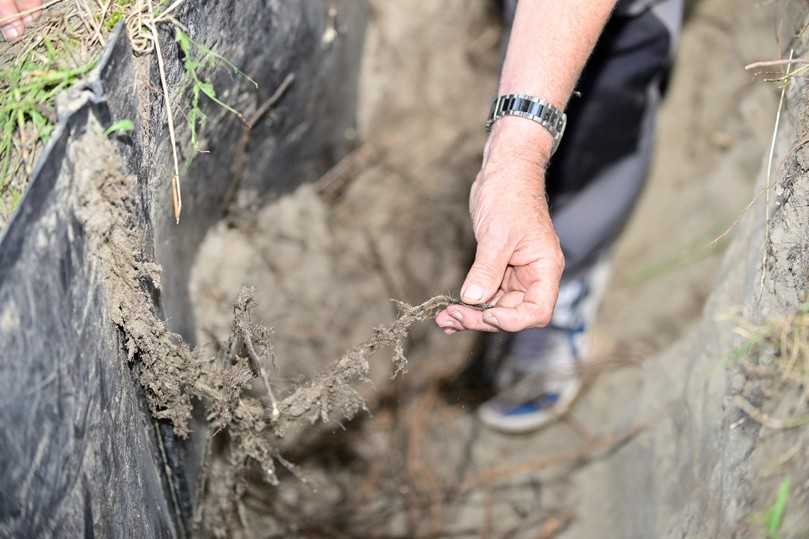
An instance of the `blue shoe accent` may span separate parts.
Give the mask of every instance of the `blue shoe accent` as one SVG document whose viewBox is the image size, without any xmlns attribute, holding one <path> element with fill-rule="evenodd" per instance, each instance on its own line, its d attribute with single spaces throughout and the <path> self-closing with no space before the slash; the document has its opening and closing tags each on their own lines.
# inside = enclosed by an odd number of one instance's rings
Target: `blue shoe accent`
<svg viewBox="0 0 809 539">
<path fill-rule="evenodd" d="M 539 412 L 553 407 L 559 401 L 559 395 L 555 393 L 545 393 L 538 399 L 534 401 L 518 405 L 511 409 L 504 411 L 503 416 L 516 416 L 530 414 L 535 414 Z"/>
<path fill-rule="evenodd" d="M 586 353 L 586 334 L 592 322 L 599 299 L 605 287 L 608 270 L 606 263 L 600 262 L 578 276 L 563 282 L 560 288 L 556 308 L 550 325 L 545 328 L 528 330 L 516 334 L 507 356 L 497 367 L 495 379 L 498 394 L 478 408 L 478 415 L 484 424 L 499 431 L 517 433 L 536 430 L 557 419 L 569 410 L 582 387 L 578 363 Z"/>
<path fill-rule="evenodd" d="M 528 433 L 539 429 L 557 419 L 567 411 L 580 391 L 581 383 L 577 377 L 564 384 L 559 392 L 547 392 L 533 400 L 516 404 L 505 399 L 496 397 L 480 406 L 478 410 L 478 416 L 483 423 L 492 429 L 508 433 Z"/>
</svg>

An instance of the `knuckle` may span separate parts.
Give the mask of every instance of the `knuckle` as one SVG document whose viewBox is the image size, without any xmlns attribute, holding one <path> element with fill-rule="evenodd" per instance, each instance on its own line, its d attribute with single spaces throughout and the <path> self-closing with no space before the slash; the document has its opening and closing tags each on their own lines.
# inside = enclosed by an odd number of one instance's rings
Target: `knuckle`
<svg viewBox="0 0 809 539">
<path fill-rule="evenodd" d="M 475 262 L 471 272 L 472 273 L 482 278 L 491 279 L 497 278 L 497 271 L 496 267 L 492 263 L 487 260 L 479 260 Z"/>
<path fill-rule="evenodd" d="M 538 308 L 535 314 L 533 321 L 533 327 L 541 328 L 549 325 L 552 319 L 553 313 L 553 308 Z"/>
<path fill-rule="evenodd" d="M 563 273 L 566 266 L 566 261 L 565 256 L 561 249 L 559 249 L 558 252 L 556 259 L 556 263 L 559 270 L 559 273 L 562 274 Z"/>
<path fill-rule="evenodd" d="M 479 243 L 485 243 L 493 246 L 504 247 L 509 237 L 510 229 L 509 223 L 502 219 L 494 219 L 481 223 L 478 231 L 477 238 Z"/>
<path fill-rule="evenodd" d="M 554 267 L 554 269 L 558 269 L 560 273 L 564 270 L 566 262 L 564 253 L 561 247 L 560 241 L 557 235 L 554 232 L 551 253 L 549 259 L 551 263 Z"/>
</svg>

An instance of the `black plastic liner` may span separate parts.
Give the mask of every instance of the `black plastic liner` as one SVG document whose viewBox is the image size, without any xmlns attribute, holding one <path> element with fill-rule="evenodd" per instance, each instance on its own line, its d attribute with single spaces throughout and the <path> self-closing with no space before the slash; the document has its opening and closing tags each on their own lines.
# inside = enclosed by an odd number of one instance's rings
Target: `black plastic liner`
<svg viewBox="0 0 809 539">
<path fill-rule="evenodd" d="M 168 537 L 187 536 L 200 437 L 178 441 L 168 426 L 152 420 L 128 362 L 121 331 L 109 319 L 100 275 L 86 244 L 86 234 L 70 202 L 78 163 L 69 160 L 67 148 L 86 127 L 91 114 L 105 126 L 118 119 L 132 119 L 136 130 L 119 144 L 127 169 L 138 178 L 143 213 L 135 217 L 145 231 L 143 251 L 163 265 L 162 292 L 153 298 L 171 328 L 192 341 L 194 328 L 187 285 L 198 247 L 208 229 L 228 214 L 232 219 L 322 174 L 351 148 L 356 106 L 357 80 L 367 12 L 361 0 L 245 0 L 186 4 L 179 17 L 193 38 L 240 67 L 260 84 L 258 88 L 221 68 L 210 71 L 217 92 L 249 119 L 291 73 L 295 80 L 276 104 L 248 132 L 239 118 L 206 100 L 203 110 L 209 117 L 202 134 L 209 153 L 195 156 L 183 177 L 184 211 L 180 225 L 174 223 L 169 185 L 173 166 L 156 60 L 133 58 L 125 32 L 118 27 L 98 67 L 79 88 L 73 89 L 52 138 L 17 213 L 0 239 L 0 402 L 0 536 Z M 182 91 L 182 59 L 168 29 L 160 32 L 170 88 Z M 183 125 L 182 94 L 174 96 L 180 140 L 189 136 Z"/>
</svg>

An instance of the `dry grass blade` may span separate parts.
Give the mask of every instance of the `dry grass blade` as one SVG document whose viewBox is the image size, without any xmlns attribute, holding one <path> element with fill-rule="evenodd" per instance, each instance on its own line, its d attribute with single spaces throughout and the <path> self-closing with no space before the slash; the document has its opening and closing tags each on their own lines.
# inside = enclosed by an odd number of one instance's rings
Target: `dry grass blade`
<svg viewBox="0 0 809 539">
<path fill-rule="evenodd" d="M 770 216 L 769 194 L 772 182 L 771 181 L 776 142 L 787 88 L 790 80 L 788 78 L 781 90 L 779 102 L 769 150 L 767 167 L 766 172 L 765 199 L 765 228 L 764 248 L 760 281 L 760 294 L 763 293 L 764 284 L 767 272 L 767 256 L 769 248 L 770 238 L 769 234 Z M 794 54 L 794 48 L 790 53 L 786 69 L 789 72 Z"/>
<path fill-rule="evenodd" d="M 736 395 L 733 400 L 734 405 L 740 409 L 757 422 L 768 428 L 775 430 L 779 430 L 797 428 L 809 424 L 809 414 L 794 417 L 780 418 L 773 417 L 763 412 L 750 403 L 749 401 L 740 395 Z"/>
<path fill-rule="evenodd" d="M 750 379 L 754 379 L 770 388 L 777 388 L 779 394 L 787 395 L 785 390 L 791 387 L 796 389 L 802 394 L 801 401 L 805 403 L 809 397 L 809 303 L 804 303 L 795 313 L 781 319 L 771 320 L 761 324 L 753 324 L 741 318 L 735 318 L 734 333 L 742 337 L 743 342 L 734 355 L 741 356 L 740 368 Z M 773 417 L 754 405 L 742 395 L 736 395 L 733 400 L 733 404 L 759 423 L 769 428 L 777 430 L 795 428 L 809 424 L 809 414 L 800 415 L 784 418 Z"/>
<path fill-rule="evenodd" d="M 786 59 L 766 61 L 761 61 L 750 63 L 743 68 L 748 71 L 753 71 L 765 67 L 772 67 L 795 64 L 809 64 L 809 60 L 803 59 Z"/>
<path fill-rule="evenodd" d="M 786 84 L 782 89 L 770 146 L 768 161 L 766 182 L 765 187 L 754 195 L 754 196 L 737 217 L 725 230 L 707 244 L 705 248 L 712 247 L 732 232 L 749 210 L 753 207 L 760 196 L 764 193 L 765 199 L 765 208 L 767 225 L 769 222 L 769 193 L 771 189 L 771 176 L 775 145 L 786 89 Z M 752 63 L 745 66 L 746 70 L 751 71 L 762 67 L 786 65 L 787 74 L 778 79 L 766 79 L 764 80 L 770 82 L 782 80 L 786 82 L 797 73 L 795 72 L 790 73 L 789 68 L 793 63 L 801 63 L 808 64 L 809 60 L 794 59 L 794 50 L 791 50 L 789 59 L 784 60 L 764 61 Z M 763 269 L 761 281 L 763 287 L 764 275 L 765 271 Z M 767 230 L 765 226 L 765 234 L 768 234 Z M 765 250 L 767 242 L 765 238 Z"/>
<path fill-rule="evenodd" d="M 149 13 L 151 17 L 151 21 L 145 21 L 145 24 L 150 28 L 157 58 L 167 117 L 174 169 L 174 174 L 171 181 L 173 206 L 174 216 L 177 224 L 179 224 L 182 208 L 182 199 L 180 179 L 180 171 L 176 137 L 174 123 L 173 114 L 165 71 L 164 61 L 161 49 L 156 25 L 154 22 L 154 9 L 152 0 L 147 0 L 148 4 Z"/>
</svg>

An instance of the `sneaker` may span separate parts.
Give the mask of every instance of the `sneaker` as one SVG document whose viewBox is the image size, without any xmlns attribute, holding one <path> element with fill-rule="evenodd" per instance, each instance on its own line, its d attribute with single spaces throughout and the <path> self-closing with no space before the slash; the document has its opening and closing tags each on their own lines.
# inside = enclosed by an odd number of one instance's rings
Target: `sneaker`
<svg viewBox="0 0 809 539">
<path fill-rule="evenodd" d="M 603 259 L 587 270 L 562 282 L 551 324 L 545 328 L 526 330 L 515 335 L 508 354 L 498 368 L 495 379 L 497 395 L 479 407 L 478 414 L 483 423 L 493 429 L 510 433 L 522 433 L 537 430 L 565 414 L 576 399 L 582 387 L 579 362 L 587 351 L 587 336 L 609 276 L 609 263 Z"/>
</svg>

